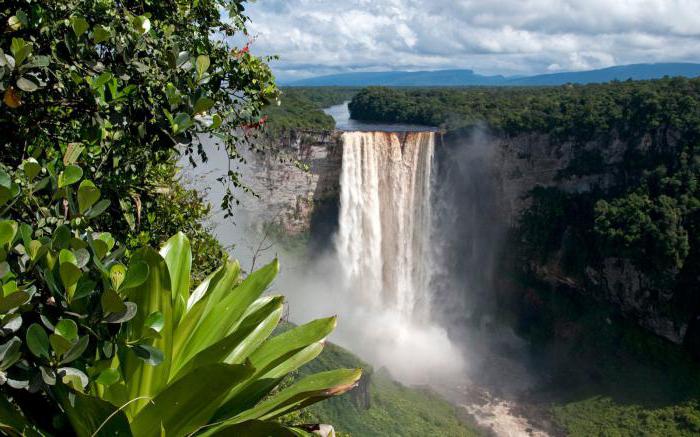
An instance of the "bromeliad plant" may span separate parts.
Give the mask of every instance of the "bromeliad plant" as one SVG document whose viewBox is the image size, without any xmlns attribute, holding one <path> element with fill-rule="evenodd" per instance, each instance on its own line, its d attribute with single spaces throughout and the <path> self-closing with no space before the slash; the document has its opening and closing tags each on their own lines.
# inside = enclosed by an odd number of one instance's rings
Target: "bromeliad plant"
<svg viewBox="0 0 700 437">
<path fill-rule="evenodd" d="M 5 429 L 22 434 L 32 430 L 45 433 L 12 403 L 25 397 L 14 390 L 46 391 L 46 397 L 56 399 L 67 416 L 75 435 L 176 435 L 215 435 L 222 431 L 231 432 L 277 429 L 277 433 L 304 435 L 303 429 L 286 429 L 268 421 L 354 387 L 361 374 L 359 370 L 337 370 L 307 377 L 270 397 L 270 393 L 284 377 L 318 355 L 323 348 L 323 340 L 335 327 L 335 318 L 321 319 L 269 338 L 280 320 L 284 300 L 278 296 L 260 297 L 278 272 L 277 260 L 242 280 L 238 263 L 228 263 L 189 294 L 190 254 L 187 238 L 180 234 L 171 239 L 159 253 L 149 248 L 137 251 L 126 269 L 115 263 L 108 270 L 103 266 L 105 289 L 100 298 L 103 318 L 95 323 L 121 325 L 112 339 L 90 348 L 88 319 L 63 318 L 55 324 L 43 317 L 27 329 L 25 346 L 16 336 L 3 346 L 17 366 L 27 368 L 38 363 L 41 380 L 34 378 L 5 391 L 6 399 L 2 413 Z M 39 361 L 22 353 L 25 348 Z M 74 367 L 57 367 L 70 363 Z"/>
<path fill-rule="evenodd" d="M 228 262 L 191 291 L 192 255 L 188 239 L 181 233 L 171 238 L 159 253 L 149 247 L 127 254 L 110 234 L 94 232 L 89 223 L 107 207 L 95 185 L 84 179 L 81 168 L 67 158 L 42 166 L 29 158 L 16 170 L 0 167 L 0 212 L 12 210 L 15 217 L 28 217 L 35 226 L 13 220 L 0 221 L 0 429 L 11 435 L 174 435 L 305 435 L 305 430 L 281 427 L 273 419 L 353 388 L 360 376 L 360 370 L 340 370 L 309 376 L 282 390 L 275 390 L 284 377 L 319 355 L 325 338 L 335 327 L 335 318 L 317 320 L 270 338 L 281 318 L 284 298 L 277 296 L 262 296 L 278 272 L 277 261 L 243 278 L 238 263 Z M 32 211 L 32 198 L 48 205 L 48 194 L 58 215 L 41 206 Z"/>
</svg>

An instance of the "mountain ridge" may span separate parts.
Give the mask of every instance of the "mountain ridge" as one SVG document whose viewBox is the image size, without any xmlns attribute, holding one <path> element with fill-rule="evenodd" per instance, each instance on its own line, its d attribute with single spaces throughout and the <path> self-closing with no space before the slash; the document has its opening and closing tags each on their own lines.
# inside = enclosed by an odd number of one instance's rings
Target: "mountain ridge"
<svg viewBox="0 0 700 437">
<path fill-rule="evenodd" d="M 667 76 L 700 77 L 700 63 L 654 63 L 652 64 L 630 64 L 585 71 L 551 73 L 528 76 L 507 77 L 500 75 L 480 75 L 469 69 L 454 69 L 427 71 L 398 71 L 346 73 L 316 77 L 290 82 L 284 86 L 297 87 L 336 86 L 391 86 L 398 87 L 443 86 L 553 86 L 571 83 L 579 84 L 602 83 L 617 80 L 623 81 L 628 79 L 639 80 L 657 79 Z"/>
</svg>

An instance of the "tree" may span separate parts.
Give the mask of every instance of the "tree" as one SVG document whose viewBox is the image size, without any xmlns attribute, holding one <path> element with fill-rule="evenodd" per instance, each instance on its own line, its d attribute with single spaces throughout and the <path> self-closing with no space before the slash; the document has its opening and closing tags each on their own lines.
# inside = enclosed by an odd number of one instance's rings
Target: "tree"
<svg viewBox="0 0 700 437">
<path fill-rule="evenodd" d="M 0 119 L 0 151 L 5 165 L 18 166 L 27 157 L 48 161 L 64 156 L 70 149 L 70 157 L 83 160 L 85 173 L 101 188 L 103 197 L 110 200 L 110 210 L 101 223 L 116 231 L 135 230 L 144 211 L 155 206 L 153 182 L 164 166 L 171 166 L 180 153 L 207 155 L 201 140 L 208 136 L 216 137 L 227 150 L 231 159 L 239 158 L 238 148 L 248 143 L 252 130 L 243 128 L 257 124 L 261 108 L 278 94 L 271 72 L 265 61 L 252 55 L 247 47 L 231 49 L 225 42 L 233 36 L 246 37 L 244 2 L 235 0 L 157 1 L 76 0 L 43 2 L 20 0 L 4 2 L 0 9 L 0 22 L 4 32 L 0 46 L 0 91 L 4 95 Z M 236 172 L 230 172 L 221 179 L 228 189 L 223 206 L 230 210 L 232 202 L 231 186 L 243 184 Z M 147 242 L 157 244 L 168 235 L 152 235 Z"/>
</svg>

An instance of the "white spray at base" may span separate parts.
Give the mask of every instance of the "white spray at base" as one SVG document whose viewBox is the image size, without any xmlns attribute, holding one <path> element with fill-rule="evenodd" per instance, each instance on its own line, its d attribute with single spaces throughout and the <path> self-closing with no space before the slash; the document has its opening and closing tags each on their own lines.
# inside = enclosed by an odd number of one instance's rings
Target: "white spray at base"
<svg viewBox="0 0 700 437">
<path fill-rule="evenodd" d="M 338 339 L 375 365 L 387 367 L 394 376 L 406 382 L 423 383 L 439 377 L 449 378 L 461 374 L 463 365 L 460 352 L 453 346 L 444 330 L 430 320 L 432 262 L 431 257 L 431 187 L 435 134 L 431 132 L 396 133 L 384 132 L 348 132 L 343 135 L 343 148 L 339 224 L 336 240 L 336 249 L 343 280 L 337 297 L 344 305 L 338 333 Z"/>
</svg>

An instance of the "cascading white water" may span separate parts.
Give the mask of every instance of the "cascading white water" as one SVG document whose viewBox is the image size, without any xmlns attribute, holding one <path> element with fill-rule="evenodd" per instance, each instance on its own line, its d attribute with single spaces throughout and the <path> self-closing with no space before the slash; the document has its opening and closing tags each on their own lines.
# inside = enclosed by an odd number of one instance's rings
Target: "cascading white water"
<svg viewBox="0 0 700 437">
<path fill-rule="evenodd" d="M 429 286 L 431 269 L 429 242 L 431 231 L 431 178 L 435 139 L 433 132 L 415 132 L 404 134 L 385 132 L 348 132 L 343 135 L 343 151 L 339 227 L 336 243 L 337 252 L 347 279 L 366 306 L 374 309 L 393 310 L 409 320 L 416 322 L 427 321 L 430 303 Z"/>
</svg>

